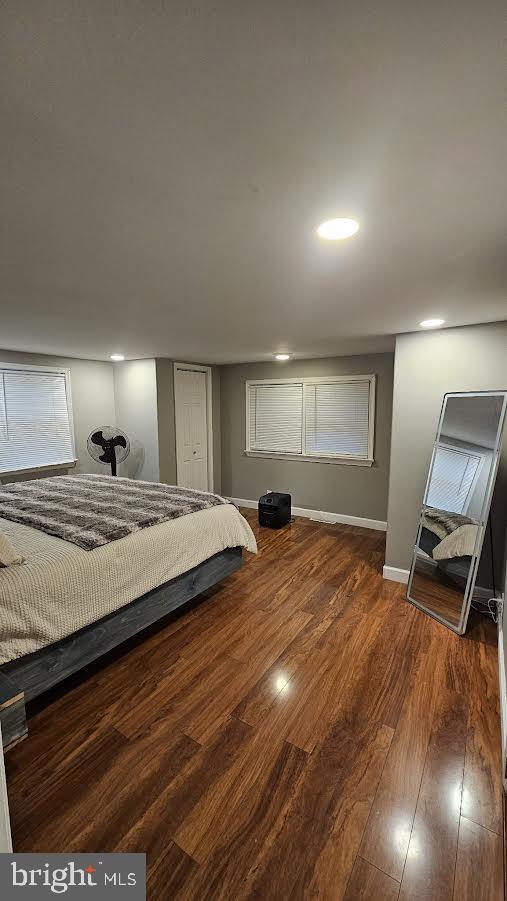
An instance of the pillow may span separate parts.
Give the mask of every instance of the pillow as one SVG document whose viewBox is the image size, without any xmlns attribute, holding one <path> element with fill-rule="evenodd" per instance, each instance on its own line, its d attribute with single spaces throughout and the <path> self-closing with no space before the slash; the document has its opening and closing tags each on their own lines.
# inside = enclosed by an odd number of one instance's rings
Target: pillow
<svg viewBox="0 0 507 901">
<path fill-rule="evenodd" d="M 10 539 L 7 535 L 0 533 L 0 567 L 6 567 L 12 565 L 22 564 L 26 559 L 18 553 L 14 547 Z"/>
</svg>

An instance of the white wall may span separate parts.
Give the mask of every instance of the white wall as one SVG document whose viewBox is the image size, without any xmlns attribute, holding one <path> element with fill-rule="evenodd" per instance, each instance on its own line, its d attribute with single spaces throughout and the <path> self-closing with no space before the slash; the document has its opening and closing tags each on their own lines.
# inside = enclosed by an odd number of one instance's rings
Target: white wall
<svg viewBox="0 0 507 901">
<path fill-rule="evenodd" d="M 506 669 L 507 665 L 507 617 L 506 612 L 507 590 L 507 531 L 506 529 L 505 540 L 505 563 L 503 584 L 504 598 L 504 604 L 499 625 L 499 672 L 500 694 L 500 703 L 502 734 L 502 773 L 504 789 L 507 793 L 507 673 Z"/>
<path fill-rule="evenodd" d="M 131 449 L 129 457 L 119 468 L 119 475 L 151 481 L 160 481 L 157 403 L 157 377 L 155 359 L 118 362 L 114 367 L 115 424 L 126 432 L 130 440 Z"/>
<path fill-rule="evenodd" d="M 12 853 L 12 842 L 8 801 L 7 787 L 5 771 L 4 757 L 1 727 L 0 728 L 0 853 Z"/>
<path fill-rule="evenodd" d="M 407 570 L 410 566 L 420 508 L 443 397 L 446 392 L 507 389 L 507 321 L 490 324 L 401 335 L 396 338 L 394 377 L 393 410 L 386 557 L 386 565 Z M 495 493 L 495 522 L 505 521 L 505 496 L 501 489 L 507 466 L 504 441 L 503 469 L 499 474 L 498 489 Z M 497 560 L 501 560 L 503 536 L 500 528 L 497 538 L 499 545 Z"/>
</svg>

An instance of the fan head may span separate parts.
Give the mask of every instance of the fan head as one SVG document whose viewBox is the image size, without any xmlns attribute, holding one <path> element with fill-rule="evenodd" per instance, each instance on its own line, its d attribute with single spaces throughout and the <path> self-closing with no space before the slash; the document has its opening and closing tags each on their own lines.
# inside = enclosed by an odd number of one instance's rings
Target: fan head
<svg viewBox="0 0 507 901">
<path fill-rule="evenodd" d="M 112 474 L 116 476 L 116 469 L 117 465 L 126 459 L 130 451 L 130 443 L 128 438 L 122 430 L 116 427 L 110 426 L 101 426 L 92 431 L 89 436 L 87 442 L 87 448 L 90 455 L 94 460 L 110 465 Z"/>
</svg>

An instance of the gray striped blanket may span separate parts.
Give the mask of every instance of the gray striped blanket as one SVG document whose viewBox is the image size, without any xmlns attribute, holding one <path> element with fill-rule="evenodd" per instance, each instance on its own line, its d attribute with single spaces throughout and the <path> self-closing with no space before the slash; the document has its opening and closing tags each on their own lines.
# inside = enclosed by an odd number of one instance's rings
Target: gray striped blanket
<svg viewBox="0 0 507 901">
<path fill-rule="evenodd" d="M 86 550 L 91 550 L 124 537 L 138 530 L 221 504 L 228 504 L 227 500 L 215 494 L 162 484 L 117 477 L 88 474 L 61 476 L 8 484 L 0 487 L 0 517 L 27 525 L 73 543 Z"/>
<path fill-rule="evenodd" d="M 474 524 L 473 520 L 463 515 L 427 506 L 423 509 L 422 518 L 422 526 L 431 531 L 441 539 L 444 539 L 453 532 L 464 525 Z"/>
</svg>

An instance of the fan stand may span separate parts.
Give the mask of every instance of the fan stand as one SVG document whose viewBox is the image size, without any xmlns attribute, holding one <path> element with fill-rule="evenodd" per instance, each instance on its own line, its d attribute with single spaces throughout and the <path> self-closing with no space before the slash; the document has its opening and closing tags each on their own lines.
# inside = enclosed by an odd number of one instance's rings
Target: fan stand
<svg viewBox="0 0 507 901">
<path fill-rule="evenodd" d="M 112 448 L 107 448 L 104 452 L 105 462 L 109 463 L 111 467 L 111 476 L 117 476 L 117 467 L 116 452 L 115 447 L 110 447 Z"/>
</svg>

